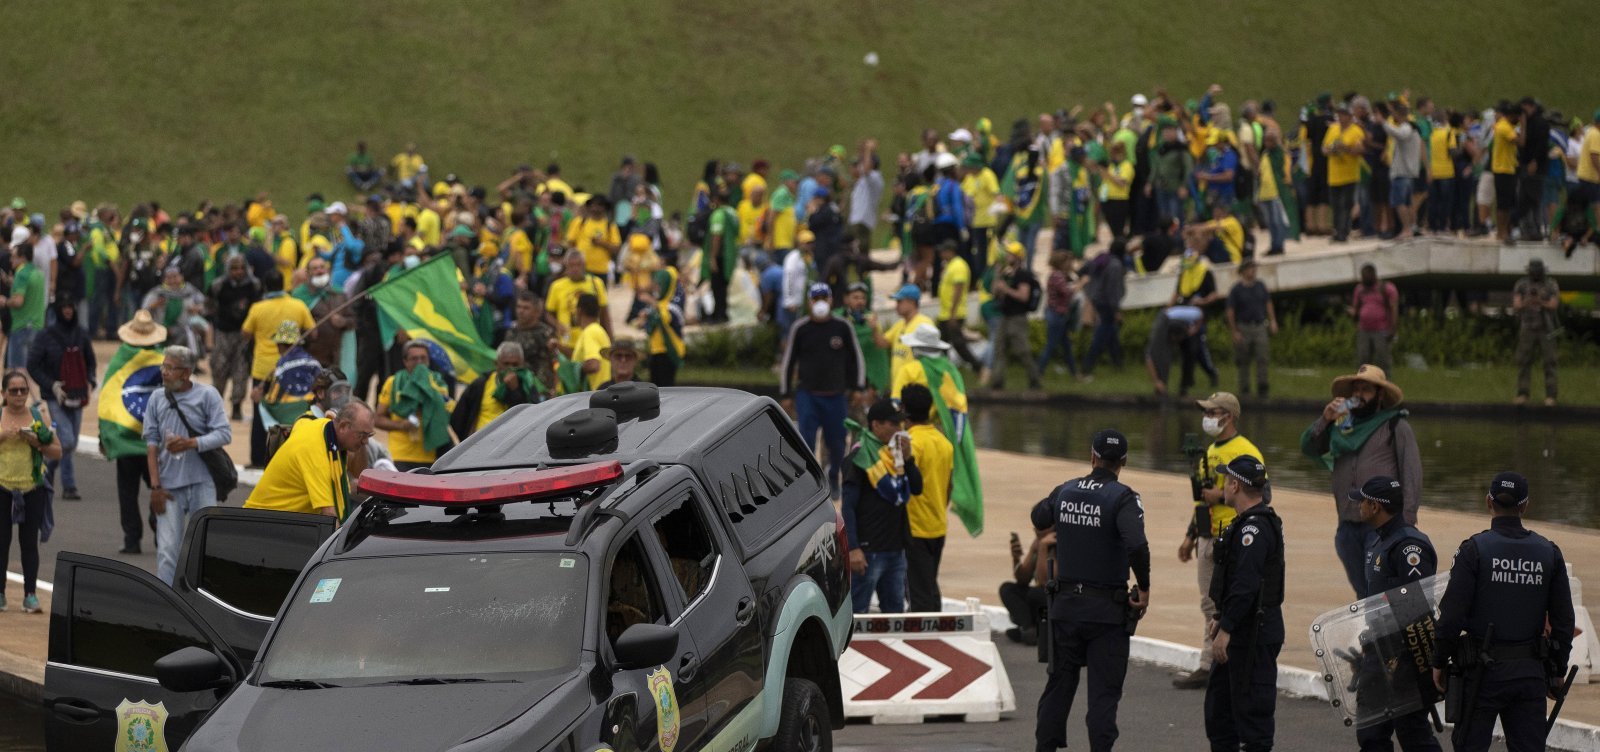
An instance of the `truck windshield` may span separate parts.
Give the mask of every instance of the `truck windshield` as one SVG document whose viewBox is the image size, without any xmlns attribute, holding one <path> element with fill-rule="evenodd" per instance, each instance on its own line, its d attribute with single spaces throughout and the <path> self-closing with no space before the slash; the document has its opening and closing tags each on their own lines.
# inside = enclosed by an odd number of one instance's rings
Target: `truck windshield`
<svg viewBox="0 0 1600 752">
<path fill-rule="evenodd" d="M 576 668 L 583 632 L 587 563 L 582 555 L 566 553 L 516 553 L 512 554 L 457 554 L 345 560 L 318 565 L 295 593 L 266 652 L 261 683 L 322 683 L 339 687 L 416 680 L 520 681 L 534 674 L 566 673 Z"/>
</svg>

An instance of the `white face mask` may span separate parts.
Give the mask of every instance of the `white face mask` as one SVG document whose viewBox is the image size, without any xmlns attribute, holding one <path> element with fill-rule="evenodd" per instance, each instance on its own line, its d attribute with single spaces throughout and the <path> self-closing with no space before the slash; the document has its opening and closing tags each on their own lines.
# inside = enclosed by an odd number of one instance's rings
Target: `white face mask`
<svg viewBox="0 0 1600 752">
<path fill-rule="evenodd" d="M 312 277 L 310 280 L 311 286 L 319 288 L 325 287 L 331 283 L 331 274 L 320 274 Z"/>
<path fill-rule="evenodd" d="M 1205 416 L 1202 422 L 1202 428 L 1205 433 L 1213 437 L 1219 435 L 1222 431 L 1222 419 L 1218 417 Z"/>
<path fill-rule="evenodd" d="M 561 274 L 564 268 L 563 263 L 551 261 L 549 265 L 550 272 L 553 277 Z"/>
<path fill-rule="evenodd" d="M 811 312 L 812 316 L 819 319 L 829 317 L 831 309 L 828 301 L 819 299 L 811 304 Z"/>
<path fill-rule="evenodd" d="M 419 257 L 415 255 L 408 255 L 404 257 L 403 265 L 407 269 L 412 269 L 420 265 L 421 261 Z"/>
</svg>

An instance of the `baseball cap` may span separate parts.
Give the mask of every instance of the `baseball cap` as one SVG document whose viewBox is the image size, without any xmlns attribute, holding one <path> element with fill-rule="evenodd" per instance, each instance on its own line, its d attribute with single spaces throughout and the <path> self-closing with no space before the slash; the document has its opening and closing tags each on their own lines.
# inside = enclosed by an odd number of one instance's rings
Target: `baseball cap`
<svg viewBox="0 0 1600 752">
<path fill-rule="evenodd" d="M 1092 448 L 1095 455 L 1106 460 L 1122 460 L 1127 456 L 1128 442 L 1125 436 L 1115 429 L 1103 429 L 1094 435 L 1092 442 Z"/>
<path fill-rule="evenodd" d="M 831 194 L 828 188 L 817 188 L 813 194 L 813 198 L 830 199 Z"/>
<path fill-rule="evenodd" d="M 1495 476 L 1490 485 L 1488 494 L 1499 506 L 1519 506 L 1527 502 L 1529 498 L 1529 490 L 1527 480 L 1522 474 L 1512 471 L 1503 471 Z M 1509 497 L 1510 503 L 1502 504 L 1500 500 L 1503 495 Z"/>
<path fill-rule="evenodd" d="M 1370 478 L 1364 482 L 1360 488 L 1350 490 L 1347 494 L 1348 500 L 1358 502 L 1363 500 L 1376 502 L 1383 505 L 1391 511 L 1398 511 L 1404 504 L 1403 490 L 1400 482 L 1389 476 L 1380 475 Z"/>
<path fill-rule="evenodd" d="M 870 406 L 867 412 L 867 418 L 869 425 L 873 422 L 890 421 L 899 422 L 903 420 L 903 416 L 893 400 L 886 398 L 879 400 Z"/>
<path fill-rule="evenodd" d="M 1218 469 L 1223 473 L 1252 488 L 1262 488 L 1266 482 L 1266 468 L 1260 459 L 1247 455 L 1242 455 Z"/>
<path fill-rule="evenodd" d="M 820 281 L 809 286 L 808 293 L 808 298 L 831 298 L 832 294 L 831 287 L 827 284 Z"/>
<path fill-rule="evenodd" d="M 905 300 L 920 301 L 922 293 L 921 289 L 915 284 L 906 284 L 897 290 L 891 298 L 896 301 Z"/>
<path fill-rule="evenodd" d="M 1202 410 L 1223 409 L 1236 418 L 1242 413 L 1239 401 L 1235 395 L 1225 392 L 1217 392 L 1205 399 L 1197 400 L 1197 404 Z"/>
<path fill-rule="evenodd" d="M 336 201 L 326 207 L 326 214 L 334 214 L 343 215 L 347 214 L 347 207 L 342 201 Z"/>
<path fill-rule="evenodd" d="M 1131 99 L 1131 104 L 1134 106 L 1144 106 L 1148 104 L 1148 99 L 1142 93 L 1135 93 Z"/>
</svg>

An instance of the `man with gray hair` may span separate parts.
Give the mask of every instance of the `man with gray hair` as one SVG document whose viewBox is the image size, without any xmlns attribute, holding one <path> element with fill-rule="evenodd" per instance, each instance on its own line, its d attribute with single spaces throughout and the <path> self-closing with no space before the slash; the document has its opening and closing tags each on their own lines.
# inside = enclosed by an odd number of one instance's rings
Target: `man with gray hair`
<svg viewBox="0 0 1600 752">
<path fill-rule="evenodd" d="M 526 366 L 523 349 L 517 342 L 506 341 L 501 343 L 497 351 L 495 371 L 481 375 L 469 385 L 457 401 L 451 413 L 450 425 L 461 441 L 486 426 L 505 411 L 516 405 L 538 403 L 547 388 Z"/>
<path fill-rule="evenodd" d="M 218 500 L 215 485 L 200 453 L 225 446 L 231 442 L 232 434 L 220 394 L 210 385 L 192 382 L 197 357 L 189 347 L 173 346 L 166 349 L 161 369 L 163 391 L 149 395 L 143 427 L 151 491 L 151 508 L 156 516 L 157 576 L 164 582 L 172 584 L 187 517 L 202 508 L 214 506 Z"/>
<path fill-rule="evenodd" d="M 273 456 L 245 504 L 244 508 L 320 514 L 346 519 L 350 511 L 351 477 L 358 475 L 356 464 L 361 468 L 378 466 L 370 449 L 376 428 L 374 410 L 359 399 L 350 399 L 341 405 L 334 417 L 304 417 L 296 422 L 288 439 Z M 382 469 L 394 469 L 391 463 Z"/>
</svg>

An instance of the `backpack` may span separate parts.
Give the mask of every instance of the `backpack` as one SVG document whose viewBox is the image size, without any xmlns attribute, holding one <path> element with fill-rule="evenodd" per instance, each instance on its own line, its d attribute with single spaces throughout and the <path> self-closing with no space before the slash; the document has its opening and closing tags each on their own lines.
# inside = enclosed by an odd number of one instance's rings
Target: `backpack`
<svg viewBox="0 0 1600 752">
<path fill-rule="evenodd" d="M 1029 284 L 1029 296 L 1026 305 L 1026 309 L 1029 314 L 1038 311 L 1043 297 L 1042 286 L 1036 276 L 1030 270 L 1027 274 L 1027 280 Z"/>
<path fill-rule="evenodd" d="M 82 349 L 76 346 L 67 346 L 64 351 L 59 367 L 59 381 L 62 385 L 65 396 L 62 405 L 69 408 L 79 408 L 87 402 L 89 387 L 86 362 Z"/>
<path fill-rule="evenodd" d="M 699 246 L 703 245 L 708 237 L 710 218 L 712 210 L 709 206 L 698 210 L 691 218 L 686 228 L 686 235 L 689 242 L 693 245 Z"/>
</svg>

